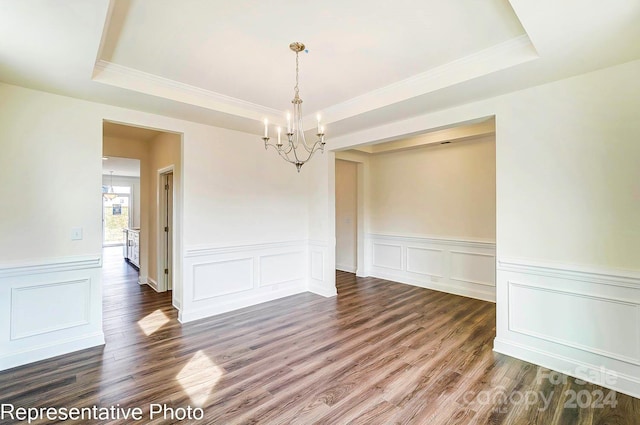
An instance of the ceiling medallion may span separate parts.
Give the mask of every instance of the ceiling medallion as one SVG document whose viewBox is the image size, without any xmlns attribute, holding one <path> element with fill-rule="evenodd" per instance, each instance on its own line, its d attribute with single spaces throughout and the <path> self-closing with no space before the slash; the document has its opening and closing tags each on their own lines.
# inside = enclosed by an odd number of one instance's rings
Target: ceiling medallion
<svg viewBox="0 0 640 425">
<path fill-rule="evenodd" d="M 317 139 L 313 144 L 309 145 L 305 139 L 304 130 L 302 119 L 302 110 L 301 105 L 303 101 L 299 96 L 299 53 L 305 49 L 305 44 L 298 42 L 290 43 L 290 48 L 296 55 L 296 83 L 294 89 L 294 97 L 291 102 L 293 105 L 293 118 L 290 112 L 287 112 L 287 131 L 285 134 L 285 143 L 282 142 L 282 131 L 281 127 L 277 127 L 277 143 L 269 143 L 270 138 L 268 134 L 269 127 L 267 118 L 264 121 L 264 137 L 262 137 L 266 148 L 273 147 L 284 160 L 295 165 L 298 172 L 305 163 L 310 160 L 316 151 L 324 152 L 325 141 L 324 140 L 324 128 L 321 124 L 320 119 L 320 115 L 317 116 L 317 131 L 316 135 Z"/>
</svg>

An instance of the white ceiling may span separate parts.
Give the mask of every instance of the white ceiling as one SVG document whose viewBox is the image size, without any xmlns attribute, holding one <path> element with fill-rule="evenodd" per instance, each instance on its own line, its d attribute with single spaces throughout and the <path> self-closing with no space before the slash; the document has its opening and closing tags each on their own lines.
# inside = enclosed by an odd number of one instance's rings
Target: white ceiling
<svg viewBox="0 0 640 425">
<path fill-rule="evenodd" d="M 300 54 L 300 87 L 308 127 L 315 123 L 309 118 L 321 111 L 327 126 L 327 138 L 456 105 L 640 58 L 640 3 L 636 0 L 413 0 L 285 1 L 255 2 L 223 0 L 29 0 L 0 0 L 0 80 L 13 84 L 259 134 L 264 116 L 275 122 L 281 121 L 293 94 L 295 55 L 287 48 L 290 41 L 304 41 L 310 52 Z"/>
<path fill-rule="evenodd" d="M 103 157 L 103 175 L 110 176 L 112 170 L 114 176 L 136 177 L 140 177 L 140 160 L 127 158 L 113 157 Z"/>
</svg>

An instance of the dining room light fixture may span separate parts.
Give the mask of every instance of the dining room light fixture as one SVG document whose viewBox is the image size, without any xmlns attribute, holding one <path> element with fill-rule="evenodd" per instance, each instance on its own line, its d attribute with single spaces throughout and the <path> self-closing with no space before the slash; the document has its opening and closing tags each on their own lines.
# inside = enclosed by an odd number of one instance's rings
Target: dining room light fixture
<svg viewBox="0 0 640 425">
<path fill-rule="evenodd" d="M 293 42 L 288 46 L 296 55 L 296 83 L 294 89 L 294 97 L 291 102 L 293 105 L 293 117 L 289 111 L 286 115 L 287 121 L 287 126 L 285 135 L 285 143 L 282 142 L 282 128 L 277 126 L 277 143 L 269 143 L 270 139 L 269 134 L 269 123 L 267 119 L 264 120 L 264 135 L 262 138 L 266 149 L 273 147 L 284 160 L 295 165 L 298 172 L 305 163 L 311 159 L 318 150 L 324 152 L 325 141 L 324 140 L 324 126 L 321 125 L 321 117 L 317 114 L 317 125 L 316 134 L 317 140 L 312 144 L 307 143 L 304 132 L 302 116 L 302 100 L 299 95 L 299 53 L 305 49 L 305 44 L 298 42 Z"/>
<path fill-rule="evenodd" d="M 103 192 L 103 197 L 107 200 L 112 200 L 116 198 L 118 196 L 115 192 L 113 186 L 113 172 L 115 171 L 110 171 L 110 185 L 107 190 L 107 192 Z"/>
</svg>

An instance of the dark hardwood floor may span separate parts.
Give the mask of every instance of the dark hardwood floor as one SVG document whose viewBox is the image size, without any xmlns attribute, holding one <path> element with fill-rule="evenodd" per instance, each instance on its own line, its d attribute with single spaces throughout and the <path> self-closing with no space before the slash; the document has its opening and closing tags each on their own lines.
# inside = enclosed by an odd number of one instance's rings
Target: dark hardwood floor
<svg viewBox="0 0 640 425">
<path fill-rule="evenodd" d="M 550 371 L 492 352 L 492 342 L 495 335 L 495 304 L 371 278 L 361 279 L 347 273 L 337 272 L 338 298 L 327 298 L 311 294 L 302 294 L 180 326 L 169 293 L 159 294 L 137 283 L 137 272 L 122 261 L 118 248 L 105 250 L 103 277 L 105 346 L 86 350 L 0 373 L 0 402 L 25 407 L 97 407 L 143 408 L 145 418 L 137 423 L 178 423 L 159 414 L 150 419 L 150 404 L 165 404 L 178 415 L 186 413 L 178 408 L 201 406 L 204 417 L 200 420 L 184 420 L 179 423 L 223 424 L 443 424 L 640 425 L 640 400 L 559 375 L 553 381 L 542 377 Z M 571 407 L 571 394 L 581 393 L 594 402 L 587 408 Z M 133 423 L 125 419 L 75 423 Z M 602 403 L 596 403 L 599 392 L 603 393 Z"/>
</svg>

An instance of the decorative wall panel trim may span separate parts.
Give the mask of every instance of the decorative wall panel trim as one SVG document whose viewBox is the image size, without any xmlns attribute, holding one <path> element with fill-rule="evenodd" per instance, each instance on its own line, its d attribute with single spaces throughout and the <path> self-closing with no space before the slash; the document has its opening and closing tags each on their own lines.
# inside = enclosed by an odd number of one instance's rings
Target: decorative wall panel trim
<svg viewBox="0 0 640 425">
<path fill-rule="evenodd" d="M 186 248 L 184 260 L 183 298 L 179 318 L 182 322 L 186 322 L 246 307 L 290 295 L 306 291 L 310 278 L 310 245 L 308 240 L 238 245 L 225 247 L 215 246 L 208 247 L 202 246 Z"/>
<path fill-rule="evenodd" d="M 44 334 L 89 324 L 90 316 L 90 289 L 91 283 L 89 279 L 75 280 L 49 283 L 24 287 L 11 288 L 11 328 L 10 341 Z M 51 300 L 62 291 L 65 295 L 52 304 Z M 37 311 L 37 315 L 32 312 Z"/>
<path fill-rule="evenodd" d="M 333 250 L 331 250 L 328 242 L 324 241 L 309 240 L 309 274 L 307 287 L 308 291 L 325 297 L 332 297 L 337 295 L 335 283 L 335 250 L 335 239 L 333 243 Z"/>
<path fill-rule="evenodd" d="M 628 335 L 636 341 L 640 341 L 640 305 L 617 298 L 596 296 L 589 294 L 552 289 L 535 285 L 518 283 L 508 281 L 509 301 L 509 330 L 540 339 L 578 349 L 619 360 L 640 366 L 640 347 L 636 343 L 626 348 L 636 352 L 634 356 L 623 355 L 607 350 L 598 348 L 588 344 L 577 342 L 578 335 L 573 335 L 563 338 L 549 335 L 550 330 L 545 332 L 525 328 L 516 324 L 513 318 L 513 310 L 520 300 L 514 297 L 514 288 L 524 288 L 531 291 L 543 292 L 546 300 L 551 301 L 556 295 L 570 301 L 564 301 L 565 308 L 569 309 L 577 303 L 571 302 L 570 298 L 592 301 L 592 304 L 601 303 L 613 304 L 619 314 L 625 312 L 621 307 L 626 307 L 627 317 L 614 316 L 608 317 L 601 317 L 597 308 L 591 308 L 589 313 L 600 328 L 613 330 L 618 329 L 626 322 L 635 329 L 635 335 Z M 554 311 L 548 303 L 545 314 L 554 315 Z M 576 318 L 576 327 L 584 327 L 584 322 Z M 521 301 L 530 303 L 531 298 Z M 556 328 L 561 327 L 564 323 L 558 323 Z M 589 332 L 590 336 L 596 332 Z M 624 344 L 624 340 L 619 342 Z M 572 336 L 574 340 L 569 339 Z"/>
<path fill-rule="evenodd" d="M 387 279 L 431 289 L 495 302 L 495 244 L 483 241 L 471 241 L 430 237 L 381 235 L 377 234 L 367 234 L 365 240 L 365 269 L 370 276 Z"/>
<path fill-rule="evenodd" d="M 307 267 L 306 250 L 300 250 L 294 251 L 283 252 L 276 254 L 262 255 L 260 258 L 260 273 L 259 286 L 263 287 L 296 281 L 306 281 Z"/>
<path fill-rule="evenodd" d="M 372 247 L 372 265 L 376 267 L 380 267 L 395 270 L 403 270 L 403 246 L 399 244 L 383 243 L 374 240 Z"/>
<path fill-rule="evenodd" d="M 496 351 L 575 376 L 568 367 L 598 370 L 605 369 L 615 375 L 617 381 L 599 384 L 636 397 L 640 395 L 640 282 L 640 272 L 588 266 L 579 266 L 534 260 L 499 258 L 498 263 L 498 306 L 497 331 L 494 347 Z"/>
<path fill-rule="evenodd" d="M 102 319 L 101 256 L 74 257 L 45 259 L 38 263 L 33 262 L 20 264 L 0 265 L 0 370 L 14 367 L 98 345 L 104 344 L 104 336 L 102 328 Z"/>
<path fill-rule="evenodd" d="M 411 246 L 406 246 L 406 269 L 408 272 L 436 277 L 443 278 L 442 270 L 444 269 L 444 255 L 445 251 L 442 249 L 426 248 Z M 436 267 L 437 273 L 435 270 L 431 272 L 425 271 L 425 268 L 421 268 L 422 265 L 430 266 L 430 264 L 420 264 L 419 260 L 412 261 L 413 257 L 411 255 L 411 251 L 420 251 L 430 253 L 437 253 L 439 258 L 436 261 L 440 264 Z"/>
</svg>

